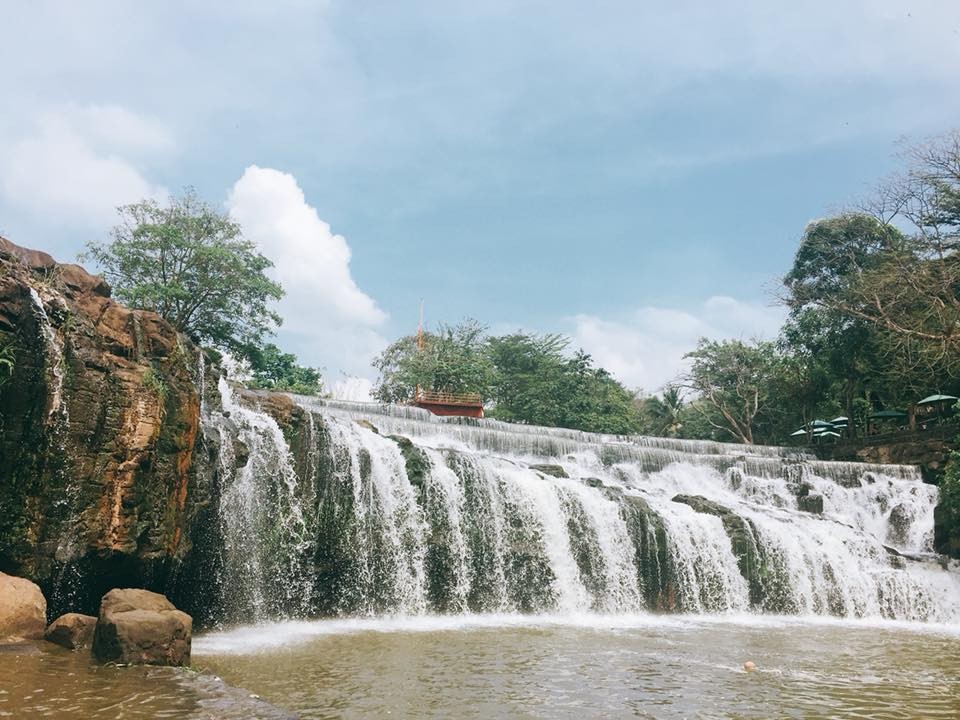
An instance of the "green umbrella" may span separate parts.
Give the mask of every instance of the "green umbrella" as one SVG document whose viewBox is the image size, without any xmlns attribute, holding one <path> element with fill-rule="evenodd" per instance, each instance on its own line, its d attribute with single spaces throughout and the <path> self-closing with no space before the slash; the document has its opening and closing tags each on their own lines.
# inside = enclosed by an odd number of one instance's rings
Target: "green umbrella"
<svg viewBox="0 0 960 720">
<path fill-rule="evenodd" d="M 868 419 L 902 419 L 907 417 L 907 413 L 896 410 L 883 410 L 870 414 Z"/>
<path fill-rule="evenodd" d="M 824 437 L 826 436 L 839 438 L 841 435 L 835 432 L 827 430 L 827 431 L 820 432 L 815 434 L 818 437 Z"/>
<path fill-rule="evenodd" d="M 811 424 L 812 427 L 817 428 L 832 428 L 833 424 L 829 422 L 823 420 L 814 420 Z"/>
<path fill-rule="evenodd" d="M 951 395 L 935 394 L 927 397 L 917 402 L 917 405 L 930 404 L 935 404 L 952 401 L 958 401 L 957 397 Z"/>
<path fill-rule="evenodd" d="M 946 403 L 958 401 L 957 397 L 951 395 L 935 394 L 927 397 L 917 402 L 917 405 L 937 405 L 937 422 L 942 424 L 942 405 Z"/>
<path fill-rule="evenodd" d="M 792 433 L 791 434 L 792 437 L 804 435 L 808 435 L 808 431 L 802 428 Z"/>
<path fill-rule="evenodd" d="M 849 422 L 849 418 L 844 416 L 840 416 L 830 421 L 833 425 L 844 425 Z"/>
</svg>

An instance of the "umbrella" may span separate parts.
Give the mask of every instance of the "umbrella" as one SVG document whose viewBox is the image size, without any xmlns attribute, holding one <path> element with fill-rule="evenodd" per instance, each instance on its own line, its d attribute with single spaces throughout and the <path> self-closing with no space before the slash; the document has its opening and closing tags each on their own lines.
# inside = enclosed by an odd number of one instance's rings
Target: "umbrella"
<svg viewBox="0 0 960 720">
<path fill-rule="evenodd" d="M 869 419 L 902 419 L 907 417 L 907 413 L 896 410 L 884 410 L 869 414 Z"/>
<path fill-rule="evenodd" d="M 791 432 L 791 436 L 796 436 L 807 435 L 808 431 L 802 428 L 792 433 Z"/>
<path fill-rule="evenodd" d="M 832 431 L 826 430 L 822 432 L 816 433 L 814 434 L 818 437 L 823 437 L 827 436 L 832 437 L 836 437 L 838 438 L 842 436 L 838 433 Z"/>
<path fill-rule="evenodd" d="M 927 397 L 917 402 L 917 405 L 930 404 L 934 404 L 958 400 L 958 398 L 951 395 L 935 394 Z"/>
<path fill-rule="evenodd" d="M 959 399 L 953 395 L 935 394 L 927 397 L 917 402 L 917 405 L 937 405 L 937 417 L 938 423 L 942 423 L 942 405 L 949 402 L 954 402 Z"/>
<path fill-rule="evenodd" d="M 815 420 L 810 424 L 815 428 L 832 428 L 833 424 L 829 422 L 823 420 Z"/>
<path fill-rule="evenodd" d="M 843 416 L 839 416 L 830 421 L 833 425 L 844 425 L 849 422 L 849 418 Z"/>
</svg>

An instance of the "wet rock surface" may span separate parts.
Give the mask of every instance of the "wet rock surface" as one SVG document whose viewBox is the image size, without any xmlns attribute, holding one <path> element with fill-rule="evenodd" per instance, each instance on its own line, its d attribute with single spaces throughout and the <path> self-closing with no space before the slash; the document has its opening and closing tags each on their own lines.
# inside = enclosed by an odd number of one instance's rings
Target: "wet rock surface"
<svg viewBox="0 0 960 720">
<path fill-rule="evenodd" d="M 77 613 L 66 613 L 50 624 L 45 633 L 44 637 L 47 641 L 68 649 L 74 650 L 88 647 L 91 645 L 97 620 L 94 616 Z"/>
<path fill-rule="evenodd" d="M 809 493 L 798 498 L 798 508 L 802 511 L 814 514 L 822 514 L 824 510 L 824 499 L 822 495 L 814 493 Z"/>
<path fill-rule="evenodd" d="M 94 635 L 93 655 L 102 662 L 114 662 L 120 664 L 142 664 L 180 666 L 189 664 L 191 648 L 192 620 L 190 616 L 179 610 L 162 595 L 141 589 L 114 589 L 104 596 Z"/>
<path fill-rule="evenodd" d="M 35 583 L 23 578 L 11 576 L 0 572 L 0 641 L 9 641 L 38 639 L 43 637 L 46 624 L 46 601 L 40 589 Z"/>
<path fill-rule="evenodd" d="M 24 249 L 0 238 L 0 348 L 13 364 L 12 373 L 0 389 L 0 569 L 35 580 L 45 592 L 54 614 L 70 610 L 94 611 L 103 593 L 119 583 L 159 588 L 168 586 L 172 569 L 190 552 L 192 526 L 209 493 L 194 461 L 198 440 L 199 398 L 196 386 L 197 350 L 155 313 L 128 309 L 111 299 L 108 284 L 75 265 L 57 263 L 47 254 Z"/>
</svg>

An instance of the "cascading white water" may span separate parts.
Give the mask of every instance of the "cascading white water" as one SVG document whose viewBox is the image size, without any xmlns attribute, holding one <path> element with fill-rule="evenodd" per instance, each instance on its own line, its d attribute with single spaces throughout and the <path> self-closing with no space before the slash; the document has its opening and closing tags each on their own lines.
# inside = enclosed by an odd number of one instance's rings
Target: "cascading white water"
<svg viewBox="0 0 960 720">
<path fill-rule="evenodd" d="M 603 435 L 457 418 L 440 420 L 418 409 L 293 398 L 307 413 L 309 460 L 294 468 L 279 428 L 260 413 L 237 405 L 221 385 L 230 421 L 258 437 L 243 440 L 252 454 L 222 502 L 222 513 L 237 515 L 234 528 L 253 528 L 251 503 L 282 502 L 291 529 L 279 545 L 302 561 L 284 571 L 313 579 L 308 598 L 291 610 L 354 615 L 484 612 L 635 612 L 645 610 L 696 612 L 745 611 L 947 621 L 960 621 L 960 584 L 956 570 L 944 571 L 932 554 L 932 516 L 937 488 L 922 483 L 916 468 L 817 461 L 792 449 Z M 278 477 L 279 496 L 250 495 L 256 474 Z M 304 497 L 301 487 L 311 488 L 316 500 Z"/>
<path fill-rule="evenodd" d="M 352 513 L 343 527 L 350 534 L 355 568 L 355 585 L 351 590 L 359 600 L 358 609 L 363 612 L 388 611 L 403 613 L 419 613 L 426 610 L 424 561 L 425 551 L 425 524 L 412 487 L 407 477 L 402 456 L 397 444 L 353 423 L 332 423 L 327 426 L 334 456 L 332 482 L 346 485 Z M 331 498 L 336 498 L 337 492 L 331 492 Z"/>
<path fill-rule="evenodd" d="M 53 327 L 40 294 L 31 286 L 29 292 L 32 311 L 43 341 L 44 369 L 47 390 L 45 423 L 52 456 L 64 459 L 68 453 L 66 441 L 70 425 L 69 409 L 64 399 L 64 384 L 66 375 L 63 338 Z M 79 515 L 82 509 L 80 499 L 81 486 L 76 477 L 65 476 L 63 464 L 55 463 L 53 467 L 60 477 L 64 491 L 56 501 L 58 506 L 56 513 L 64 518 L 54 557 L 59 566 L 53 584 L 53 602 L 62 606 L 72 602 L 81 589 L 83 580 L 81 572 L 74 562 L 83 546 L 83 540 L 79 534 Z"/>
<path fill-rule="evenodd" d="M 62 402 L 64 377 L 63 342 L 53 328 L 48 316 L 43 302 L 36 290 L 30 286 L 29 293 L 34 315 L 44 340 L 45 366 L 47 377 L 47 423 L 52 424 L 60 417 L 66 422 L 66 405 Z"/>
<path fill-rule="evenodd" d="M 224 565 L 229 584 L 227 601 L 233 612 L 259 619 L 281 612 L 296 614 L 306 612 L 310 606 L 313 582 L 309 569 L 314 538 L 304 509 L 313 499 L 303 497 L 304 486 L 296 474 L 286 440 L 275 420 L 267 414 L 248 408 L 237 402 L 225 378 L 220 378 L 218 387 L 223 411 L 214 418 L 208 411 L 203 423 L 214 427 L 220 438 L 220 475 L 223 480 L 220 501 Z M 237 443 L 242 448 L 245 458 L 238 458 Z"/>
</svg>

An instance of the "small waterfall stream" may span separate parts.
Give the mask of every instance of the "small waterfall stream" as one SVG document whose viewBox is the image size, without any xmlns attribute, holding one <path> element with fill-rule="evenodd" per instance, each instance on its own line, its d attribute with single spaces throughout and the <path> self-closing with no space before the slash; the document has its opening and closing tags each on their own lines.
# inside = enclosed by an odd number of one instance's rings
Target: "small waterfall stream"
<svg viewBox="0 0 960 720">
<path fill-rule="evenodd" d="M 419 409 L 291 397 L 307 413 L 307 462 L 295 463 L 285 435 L 268 415 L 238 404 L 225 380 L 219 381 L 223 415 L 204 410 L 204 422 L 219 432 L 225 485 L 220 505 L 224 582 L 251 619 L 319 614 L 374 616 L 477 612 L 753 612 L 956 622 L 960 608 L 960 577 L 941 568 L 932 552 L 932 516 L 938 489 L 923 483 L 914 467 L 821 462 L 792 449 L 640 437 L 608 436 L 458 418 L 439 419 Z M 246 447 L 246 458 L 237 458 L 236 447 Z"/>
</svg>

